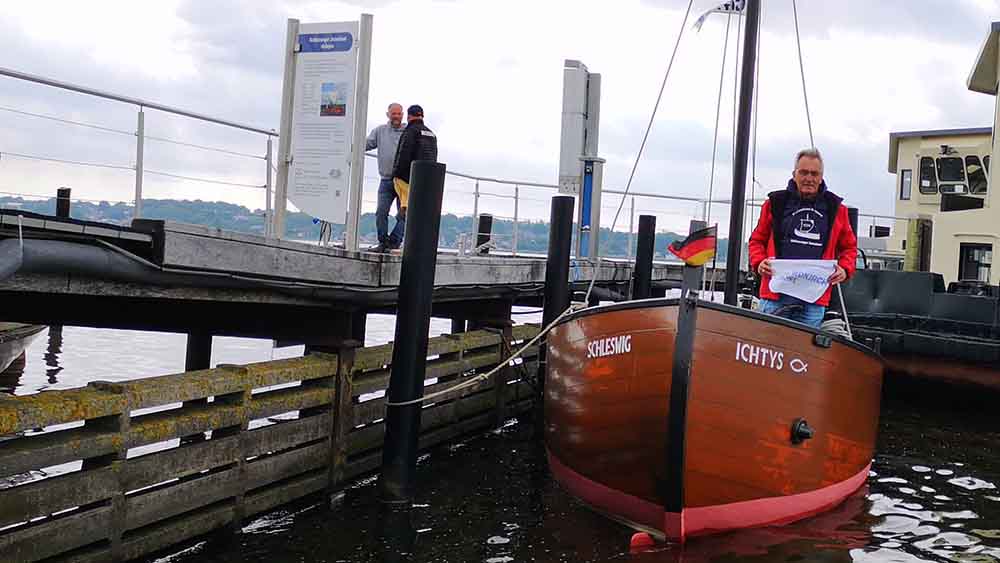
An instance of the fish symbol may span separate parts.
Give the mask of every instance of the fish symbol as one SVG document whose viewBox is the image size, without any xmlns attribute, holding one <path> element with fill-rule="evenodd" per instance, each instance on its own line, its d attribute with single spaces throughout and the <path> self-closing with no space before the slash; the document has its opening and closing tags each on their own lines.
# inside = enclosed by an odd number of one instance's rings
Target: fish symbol
<svg viewBox="0 0 1000 563">
<path fill-rule="evenodd" d="M 798 374 L 805 373 L 808 371 L 808 364 L 802 360 L 798 358 L 793 358 L 789 364 L 792 371 Z"/>
</svg>

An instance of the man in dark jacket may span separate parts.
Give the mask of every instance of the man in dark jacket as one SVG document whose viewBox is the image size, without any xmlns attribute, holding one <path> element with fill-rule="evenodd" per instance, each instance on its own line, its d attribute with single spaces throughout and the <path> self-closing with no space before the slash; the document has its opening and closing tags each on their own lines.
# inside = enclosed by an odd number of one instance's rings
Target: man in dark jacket
<svg viewBox="0 0 1000 563">
<path fill-rule="evenodd" d="M 760 312 L 775 314 L 819 328 L 830 299 L 832 284 L 841 283 L 854 273 L 857 254 L 857 240 L 849 221 L 847 209 L 841 198 L 828 190 L 823 179 L 822 155 L 815 148 L 798 151 L 792 177 L 786 189 L 770 193 L 762 208 L 758 224 L 752 234 L 749 243 L 750 268 L 761 276 L 760 297 Z M 831 285 L 815 303 L 808 303 L 790 295 L 774 293 L 769 287 L 773 272 L 770 260 L 775 259 L 836 260 L 835 270 L 828 280 Z"/>
<path fill-rule="evenodd" d="M 412 105 L 407 110 L 408 124 L 398 142 L 393 168 L 393 183 L 401 204 L 399 215 L 405 218 L 408 200 L 411 162 L 418 160 L 437 161 L 437 137 L 423 122 L 423 108 L 418 105 Z"/>
</svg>

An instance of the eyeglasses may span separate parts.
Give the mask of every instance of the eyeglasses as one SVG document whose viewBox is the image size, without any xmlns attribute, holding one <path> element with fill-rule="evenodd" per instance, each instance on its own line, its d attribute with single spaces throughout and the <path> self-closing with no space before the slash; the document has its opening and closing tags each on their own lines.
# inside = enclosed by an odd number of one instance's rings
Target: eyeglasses
<svg viewBox="0 0 1000 563">
<path fill-rule="evenodd" d="M 813 177 L 817 178 L 821 176 L 823 172 L 819 171 L 806 170 L 798 169 L 796 173 L 806 177 Z"/>
</svg>

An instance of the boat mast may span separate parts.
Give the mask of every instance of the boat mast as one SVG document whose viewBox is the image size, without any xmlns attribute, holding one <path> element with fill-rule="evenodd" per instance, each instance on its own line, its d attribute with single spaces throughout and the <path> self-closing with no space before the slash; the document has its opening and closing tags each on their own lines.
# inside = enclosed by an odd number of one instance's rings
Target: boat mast
<svg viewBox="0 0 1000 563">
<path fill-rule="evenodd" d="M 739 283 L 745 206 L 745 197 L 750 128 L 752 111 L 754 80 L 756 61 L 760 0 L 746 0 L 746 17 L 740 87 L 738 120 L 731 206 L 725 290 L 725 304 L 737 306 L 737 292 Z"/>
</svg>

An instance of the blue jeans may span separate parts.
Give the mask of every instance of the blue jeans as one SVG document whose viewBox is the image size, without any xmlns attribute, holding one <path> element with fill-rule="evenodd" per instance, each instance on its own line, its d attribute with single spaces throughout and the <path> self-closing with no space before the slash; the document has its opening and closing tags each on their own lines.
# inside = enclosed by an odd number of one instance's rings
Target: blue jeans
<svg viewBox="0 0 1000 563">
<path fill-rule="evenodd" d="M 807 302 L 791 296 L 781 294 L 779 300 L 760 299 L 759 311 L 766 314 L 777 316 L 805 324 L 818 329 L 822 323 L 826 307 L 812 303 Z"/>
<path fill-rule="evenodd" d="M 397 247 L 401 245 L 405 229 L 405 217 L 400 217 L 400 202 L 394 188 L 392 179 L 381 178 L 379 185 L 376 214 L 376 229 L 379 242 L 392 247 Z M 397 213 L 395 225 L 391 233 L 388 233 L 388 216 L 393 200 L 395 200 Z"/>
</svg>

